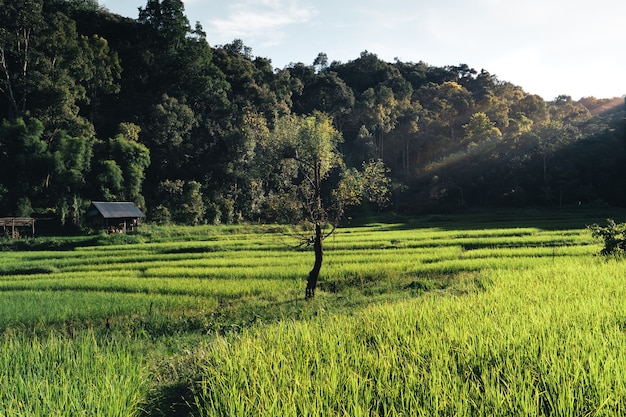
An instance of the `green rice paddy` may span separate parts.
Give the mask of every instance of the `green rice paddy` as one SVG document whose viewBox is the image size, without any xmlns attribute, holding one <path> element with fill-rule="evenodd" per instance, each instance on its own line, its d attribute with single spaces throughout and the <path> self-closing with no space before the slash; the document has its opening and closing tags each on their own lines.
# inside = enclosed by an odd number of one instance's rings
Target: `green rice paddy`
<svg viewBox="0 0 626 417">
<path fill-rule="evenodd" d="M 17 243 L 4 242 L 0 262 L 0 385 L 0 415 L 47 416 L 154 416 L 169 415 L 200 416 L 361 416 L 541 416 L 626 415 L 626 261 L 598 256 L 601 246 L 584 226 L 598 220 L 553 214 L 545 218 L 472 217 L 420 218 L 409 221 L 340 228 L 325 240 L 325 259 L 315 300 L 303 300 L 306 277 L 313 263 L 313 252 L 298 246 L 288 227 L 251 226 L 147 227 L 136 236 L 56 241 L 52 238 L 20 243 L 29 250 L 15 250 Z"/>
</svg>

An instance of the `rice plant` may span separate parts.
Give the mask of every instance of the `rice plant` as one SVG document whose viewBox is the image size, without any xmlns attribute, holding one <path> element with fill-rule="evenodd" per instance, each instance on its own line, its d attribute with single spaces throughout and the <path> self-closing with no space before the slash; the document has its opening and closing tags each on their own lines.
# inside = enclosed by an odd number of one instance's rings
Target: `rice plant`
<svg viewBox="0 0 626 417">
<path fill-rule="evenodd" d="M 313 254 L 290 238 L 290 230 L 282 226 L 256 226 L 146 227 L 142 236 L 126 243 L 110 240 L 103 246 L 93 239 L 67 240 L 56 246 L 40 240 L 23 251 L 7 251 L 0 260 L 0 332 L 0 384 L 0 415 L 138 415 L 141 409 L 175 409 L 168 401 L 184 404 L 194 416 L 253 415 L 310 416 L 341 415 L 394 416 L 398 415 L 537 416 L 626 415 L 626 384 L 620 376 L 626 372 L 626 308 L 623 263 L 597 257 L 602 245 L 583 227 L 568 228 L 535 218 L 520 221 L 518 227 L 471 217 L 471 222 L 443 222 L 433 218 L 402 224 L 376 224 L 338 229 L 328 240 L 317 299 L 306 303 L 300 296 Z"/>
<path fill-rule="evenodd" d="M 52 333 L 42 337 L 33 337 L 21 334 L 5 334 L 0 343 L 0 383 L 3 388 L 0 392 L 0 414 L 7 416 L 57 417 L 94 416 L 138 416 L 147 387 L 147 367 L 127 347 L 115 342 L 98 340 L 93 333 L 88 332 L 71 339 Z"/>
<path fill-rule="evenodd" d="M 287 321 L 262 329 L 253 329 L 234 339 L 222 338 L 204 353 L 203 378 L 196 391 L 196 399 L 202 416 L 258 414 L 292 416 L 355 415 L 457 415 L 540 416 L 623 415 L 626 411 L 626 383 L 621 376 L 626 370 L 626 336 L 623 331 L 626 308 L 623 268 L 617 263 L 569 259 L 522 270 L 496 268 L 483 272 L 492 283 L 488 291 L 453 297 L 432 294 L 405 302 L 372 306 L 354 315 L 332 315 L 308 322 Z"/>
</svg>

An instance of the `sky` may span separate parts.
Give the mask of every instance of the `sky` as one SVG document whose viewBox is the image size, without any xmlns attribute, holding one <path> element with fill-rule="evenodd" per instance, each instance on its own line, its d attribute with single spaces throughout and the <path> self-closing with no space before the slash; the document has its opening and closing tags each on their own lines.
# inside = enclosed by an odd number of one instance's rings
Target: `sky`
<svg viewBox="0 0 626 417">
<path fill-rule="evenodd" d="M 611 98 L 626 95 L 626 31 L 623 24 L 626 13 L 626 0 L 301 0 L 184 0 L 185 12 L 192 26 L 200 22 L 212 46 L 224 45 L 240 38 L 252 51 L 252 55 L 271 59 L 274 68 L 283 68 L 291 63 L 312 64 L 320 52 L 326 53 L 330 61 L 347 62 L 358 58 L 363 51 L 367 51 L 386 61 L 423 62 L 435 66 L 466 64 L 478 71 L 484 69 L 499 79 L 522 87 L 526 92 L 539 95 L 548 101 L 564 94 L 577 100 L 583 97 Z M 148 0 L 99 0 L 100 4 L 114 13 L 133 18 L 138 18 L 138 8 L 145 6 Z"/>
</svg>

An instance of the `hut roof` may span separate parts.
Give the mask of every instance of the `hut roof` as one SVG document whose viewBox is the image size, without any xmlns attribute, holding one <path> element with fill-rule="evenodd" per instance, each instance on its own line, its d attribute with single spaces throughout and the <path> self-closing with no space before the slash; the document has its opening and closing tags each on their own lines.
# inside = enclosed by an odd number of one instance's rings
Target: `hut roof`
<svg viewBox="0 0 626 417">
<path fill-rule="evenodd" d="M 25 217 L 4 217 L 0 219 L 0 226 L 17 226 L 21 227 L 26 226 L 32 226 L 35 222 L 35 218 Z"/>
<path fill-rule="evenodd" d="M 87 213 L 88 216 L 92 216 L 98 213 L 105 219 L 118 218 L 146 218 L 145 214 L 132 202 L 92 202 L 92 207 Z"/>
</svg>

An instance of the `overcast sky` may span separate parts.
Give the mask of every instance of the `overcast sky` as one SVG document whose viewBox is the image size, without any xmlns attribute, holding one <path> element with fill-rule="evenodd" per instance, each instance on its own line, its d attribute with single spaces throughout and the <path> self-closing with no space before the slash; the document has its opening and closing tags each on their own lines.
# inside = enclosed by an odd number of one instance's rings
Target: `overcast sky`
<svg viewBox="0 0 626 417">
<path fill-rule="evenodd" d="M 561 94 L 571 95 L 575 100 L 587 96 L 605 98 L 626 95 L 626 30 L 623 25 L 626 14 L 626 0 L 616 0 L 344 0 L 184 0 L 186 14 L 192 26 L 199 21 L 206 32 L 209 43 L 215 47 L 241 38 L 245 45 L 252 48 L 252 55 L 270 58 L 275 67 L 282 68 L 292 62 L 311 64 L 320 51 L 326 53 L 331 61 L 346 62 L 358 58 L 361 52 L 367 50 L 385 61 L 424 62 L 436 66 L 466 64 L 479 71 L 483 68 L 500 79 L 520 86 L 526 91 L 550 100 Z M 138 8 L 145 6 L 147 0 L 99 0 L 100 4 L 115 13 L 134 18 L 138 17 Z"/>
</svg>

